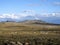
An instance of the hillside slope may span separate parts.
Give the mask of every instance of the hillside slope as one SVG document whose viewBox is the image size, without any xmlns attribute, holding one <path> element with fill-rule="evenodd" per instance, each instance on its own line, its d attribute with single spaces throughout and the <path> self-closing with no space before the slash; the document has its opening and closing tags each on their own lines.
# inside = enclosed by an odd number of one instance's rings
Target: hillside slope
<svg viewBox="0 0 60 45">
<path fill-rule="evenodd" d="M 14 31 L 18 30 L 16 31 L 21 30 L 28 30 L 26 31 L 31 30 L 33 30 L 31 31 L 36 30 L 50 30 L 48 31 L 53 30 L 60 30 L 60 25 L 48 23 L 45 22 L 40 20 L 31 20 L 29 21 L 17 22 L 1 22 L 0 25 L 0 31 L 4 30 L 11 31 L 13 30 Z"/>
</svg>

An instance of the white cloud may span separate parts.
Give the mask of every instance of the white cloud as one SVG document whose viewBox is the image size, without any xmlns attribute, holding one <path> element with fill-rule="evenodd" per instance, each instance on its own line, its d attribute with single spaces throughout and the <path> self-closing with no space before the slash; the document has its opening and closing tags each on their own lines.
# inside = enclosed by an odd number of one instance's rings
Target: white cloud
<svg viewBox="0 0 60 45">
<path fill-rule="evenodd" d="M 0 14 L 0 18 L 7 18 L 18 19 L 20 17 L 14 14 L 2 14 L 1 16 Z"/>
<path fill-rule="evenodd" d="M 23 13 L 19 13 L 21 14 L 18 14 L 20 18 L 23 17 L 28 16 L 28 14 Z"/>
<path fill-rule="evenodd" d="M 24 10 L 23 13 L 28 14 L 32 14 L 37 13 L 33 10 Z"/>
<path fill-rule="evenodd" d="M 38 14 L 36 13 L 32 10 L 27 10 L 22 13 L 16 14 L 4 14 L 0 15 L 0 18 L 7 18 L 16 19 L 20 19 L 28 16 L 32 16 L 36 19 L 40 19 L 37 17 L 60 17 L 60 13 L 46 13 Z"/>
<path fill-rule="evenodd" d="M 44 14 L 40 14 L 40 16 L 45 17 L 60 17 L 60 13 L 42 13 Z"/>
<path fill-rule="evenodd" d="M 0 18 L 9 18 L 16 19 L 20 19 L 27 16 L 34 16 L 35 14 L 34 10 L 26 10 L 21 13 L 17 14 L 4 14 L 0 15 Z"/>
<path fill-rule="evenodd" d="M 5 18 L 2 16 L 0 16 L 0 18 Z"/>
<path fill-rule="evenodd" d="M 60 2 L 53 2 L 54 5 L 59 6 L 60 6 Z"/>
<path fill-rule="evenodd" d="M 52 13 L 52 16 L 56 16 L 56 13 Z"/>
</svg>

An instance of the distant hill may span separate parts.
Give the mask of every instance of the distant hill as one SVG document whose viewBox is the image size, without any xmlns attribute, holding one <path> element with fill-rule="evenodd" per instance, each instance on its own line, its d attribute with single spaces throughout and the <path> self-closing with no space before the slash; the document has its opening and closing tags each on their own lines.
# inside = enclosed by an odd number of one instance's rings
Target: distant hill
<svg viewBox="0 0 60 45">
<path fill-rule="evenodd" d="M 60 24 L 49 23 L 41 20 L 24 20 L 26 21 L 21 21 L 21 23 L 30 24 L 35 24 L 46 25 L 60 25 Z"/>
<path fill-rule="evenodd" d="M 56 24 L 47 22 L 42 20 L 26 20 L 17 22 L 12 20 L 8 20 L 6 21 L 2 21 L 2 23 L 5 22 L 5 23 L 8 22 L 12 23 L 10 22 L 15 23 L 13 22 L 20 23 L 29 24 L 33 24 L 44 25 L 60 25 L 60 24 Z"/>
<path fill-rule="evenodd" d="M 22 21 L 22 23 L 26 23 L 35 24 L 46 23 L 45 21 L 39 20 L 24 20 L 26 21 Z"/>
</svg>

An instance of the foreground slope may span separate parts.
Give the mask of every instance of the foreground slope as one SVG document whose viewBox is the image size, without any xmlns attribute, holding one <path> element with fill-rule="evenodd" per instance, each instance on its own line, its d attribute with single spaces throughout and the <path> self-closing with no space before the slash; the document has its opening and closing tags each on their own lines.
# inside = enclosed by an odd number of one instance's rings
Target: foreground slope
<svg viewBox="0 0 60 45">
<path fill-rule="evenodd" d="M 40 41 L 41 43 L 41 45 L 46 45 L 49 43 L 52 42 L 53 44 L 51 45 L 55 45 L 60 44 L 59 41 L 60 43 L 60 25 L 57 25 L 48 23 L 41 21 L 37 20 L 36 22 L 36 20 L 32 21 L 30 19 L 30 21 L 16 22 L 1 22 L 0 25 L 0 45 L 4 45 L 4 41 L 8 40 L 9 41 L 5 43 L 8 43 L 10 41 L 18 42 L 18 41 L 22 43 L 22 44 L 28 41 L 31 45 L 36 45 L 40 45 Z M 49 41 L 50 39 L 50 42 Z M 38 44 L 36 44 L 36 43 L 37 43 Z"/>
</svg>

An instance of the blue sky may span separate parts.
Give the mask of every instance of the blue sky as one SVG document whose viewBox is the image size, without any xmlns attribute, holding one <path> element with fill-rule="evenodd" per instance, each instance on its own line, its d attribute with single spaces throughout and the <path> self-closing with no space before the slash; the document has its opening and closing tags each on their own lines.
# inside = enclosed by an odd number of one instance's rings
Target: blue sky
<svg viewBox="0 0 60 45">
<path fill-rule="evenodd" d="M 60 22 L 60 0 L 0 0 L 0 18 L 6 18 L 6 17 L 11 18 L 9 17 L 14 18 L 20 18 L 28 16 L 29 18 L 29 16 L 33 16 L 37 19 L 39 18 L 40 20 L 42 17 L 43 21 L 44 19 L 49 22 L 55 22 L 55 21 L 59 23 L 60 23 L 59 20 Z M 37 17 L 38 18 L 36 18 L 36 17 Z M 51 18 L 51 19 L 50 20 L 50 18 Z M 1 20 L 2 19 L 0 19 L 0 20 Z"/>
<path fill-rule="evenodd" d="M 44 13 L 46 12 L 46 13 L 59 12 L 60 12 L 60 0 L 0 0 L 0 14 L 7 13 L 19 13 L 26 10 L 33 10 L 37 13 L 42 13 L 40 12 Z"/>
</svg>

